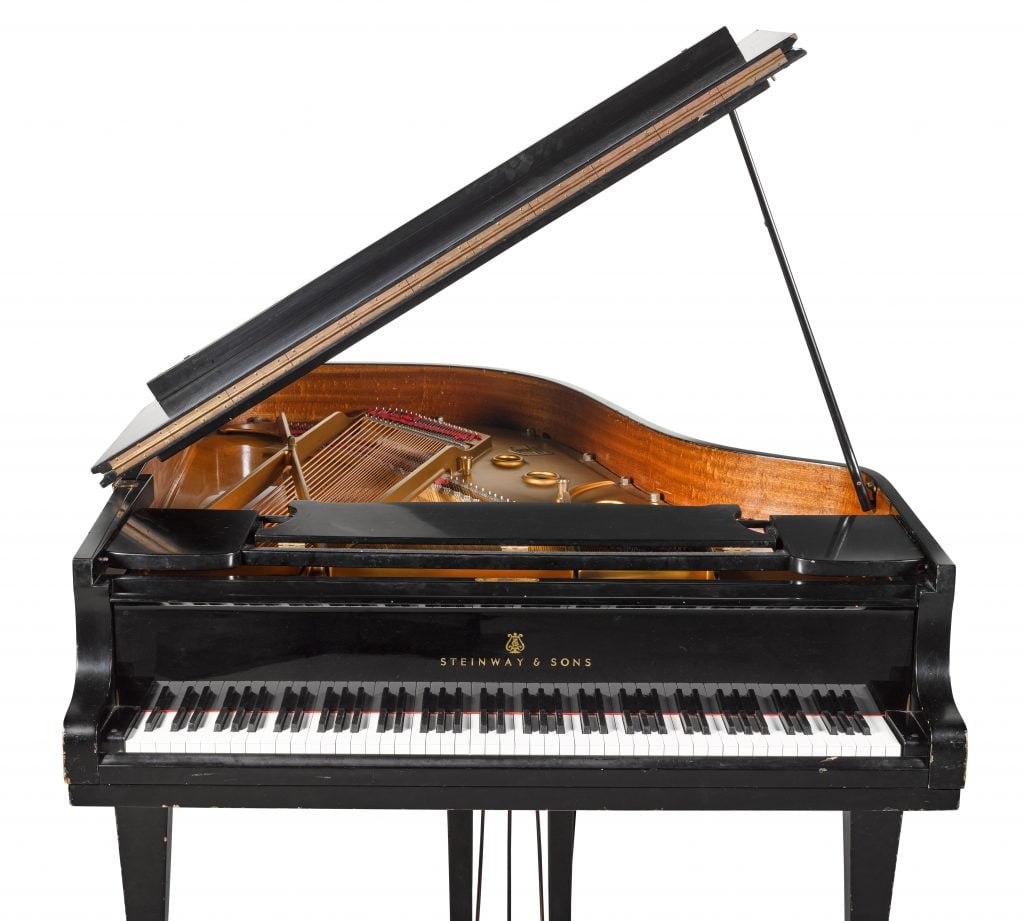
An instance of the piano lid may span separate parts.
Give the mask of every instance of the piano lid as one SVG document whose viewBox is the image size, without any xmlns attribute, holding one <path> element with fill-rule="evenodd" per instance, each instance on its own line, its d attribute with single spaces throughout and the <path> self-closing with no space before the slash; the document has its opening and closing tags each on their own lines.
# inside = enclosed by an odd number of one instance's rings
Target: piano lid
<svg viewBox="0 0 1024 921">
<path fill-rule="evenodd" d="M 166 458 L 377 329 L 478 266 L 766 89 L 769 78 L 805 53 L 794 48 L 795 34 L 757 31 L 737 44 L 724 27 L 685 51 L 208 346 L 151 380 L 149 386 L 157 401 L 141 412 L 92 469 L 105 475 L 105 483 L 155 457 Z"/>
</svg>

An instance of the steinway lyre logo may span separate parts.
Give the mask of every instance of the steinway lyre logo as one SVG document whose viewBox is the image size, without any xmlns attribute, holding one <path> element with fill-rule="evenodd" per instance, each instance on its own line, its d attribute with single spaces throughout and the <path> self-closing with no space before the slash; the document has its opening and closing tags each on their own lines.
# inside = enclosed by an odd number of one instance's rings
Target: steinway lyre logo
<svg viewBox="0 0 1024 921">
<path fill-rule="evenodd" d="M 526 648 L 523 638 L 523 634 L 519 632 L 512 632 L 507 634 L 508 638 L 504 649 L 509 653 L 515 655 L 521 654 Z"/>
</svg>

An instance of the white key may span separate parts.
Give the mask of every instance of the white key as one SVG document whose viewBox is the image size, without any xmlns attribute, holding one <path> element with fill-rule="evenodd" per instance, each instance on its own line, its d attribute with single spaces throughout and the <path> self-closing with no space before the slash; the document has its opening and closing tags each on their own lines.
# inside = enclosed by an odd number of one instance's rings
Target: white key
<svg viewBox="0 0 1024 921">
<path fill-rule="evenodd" d="M 871 756 L 898 757 L 902 754 L 901 744 L 891 730 L 883 715 L 871 715 L 864 717 L 872 731 L 871 742 Z"/>
<path fill-rule="evenodd" d="M 532 752 L 532 735 L 527 735 L 524 730 L 524 714 L 521 712 L 516 712 L 512 719 L 513 727 L 514 755 L 519 756 L 529 756 Z"/>
</svg>

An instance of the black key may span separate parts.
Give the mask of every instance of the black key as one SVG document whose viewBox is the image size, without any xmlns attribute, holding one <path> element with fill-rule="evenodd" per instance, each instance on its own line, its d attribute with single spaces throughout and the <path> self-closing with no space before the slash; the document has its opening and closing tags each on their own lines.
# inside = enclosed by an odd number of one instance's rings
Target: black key
<svg viewBox="0 0 1024 921">
<path fill-rule="evenodd" d="M 865 717 L 858 706 L 850 690 L 846 690 L 843 694 L 841 700 L 842 705 L 852 721 L 857 731 L 864 735 L 870 735 L 871 731 L 870 727 Z"/>
<path fill-rule="evenodd" d="M 736 734 L 739 727 L 735 720 L 722 690 L 720 688 L 715 691 L 715 700 L 719 708 L 721 714 L 728 734 L 732 735 Z"/>
<path fill-rule="evenodd" d="M 408 706 L 408 695 L 405 687 L 401 686 L 399 690 L 397 701 L 394 724 L 394 733 L 400 733 L 404 731 L 405 721 L 405 712 Z"/>
<path fill-rule="evenodd" d="M 247 726 L 247 732 L 256 732 L 260 727 L 264 712 L 270 708 L 273 702 L 273 698 L 265 684 L 260 689 Z"/>
<path fill-rule="evenodd" d="M 464 693 L 462 687 L 457 687 L 454 696 L 454 711 L 452 715 L 452 731 L 456 733 L 461 733 L 463 728 L 464 710 Z"/>
<path fill-rule="evenodd" d="M 495 727 L 495 715 L 494 698 L 486 687 L 480 687 L 480 730 L 481 734 L 488 732 Z"/>
<path fill-rule="evenodd" d="M 699 728 L 693 709 L 693 698 L 697 692 L 691 691 L 689 696 L 684 696 L 682 690 L 677 688 L 674 694 L 674 699 L 680 718 L 683 730 L 685 734 L 694 734 Z"/>
<path fill-rule="evenodd" d="M 654 723 L 655 728 L 658 734 L 668 734 L 668 729 L 661 704 L 660 696 L 655 688 L 650 690 L 648 699 L 650 709 Z"/>
<path fill-rule="evenodd" d="M 555 728 L 557 734 L 565 734 L 566 730 L 563 698 L 560 690 L 557 688 L 554 692 Z"/>
<path fill-rule="evenodd" d="M 824 698 L 825 705 L 841 731 L 847 735 L 853 735 L 855 732 L 852 722 L 844 711 L 834 690 L 829 690 Z"/>
<path fill-rule="evenodd" d="M 750 719 L 744 709 L 743 702 L 738 691 L 734 689 L 729 694 L 727 698 L 730 714 L 738 729 L 746 735 L 753 734 L 753 729 Z"/>
<path fill-rule="evenodd" d="M 630 702 L 627 696 L 625 686 L 618 688 L 618 709 L 623 710 L 623 728 L 626 728 L 626 736 L 632 736 L 634 731 L 633 720 L 633 715 L 630 709 Z"/>
<path fill-rule="evenodd" d="M 591 706 L 588 700 L 588 695 L 581 689 L 577 692 L 578 706 L 580 713 L 580 717 L 581 731 L 585 734 L 590 734 L 592 731 L 592 725 L 591 720 L 593 716 L 591 710 Z"/>
<path fill-rule="evenodd" d="M 772 698 L 775 705 L 780 711 L 780 716 L 784 712 L 794 729 L 806 735 L 811 735 L 813 730 L 794 689 L 790 689 L 784 697 L 777 689 L 773 691 Z"/>
<path fill-rule="evenodd" d="M 192 732 L 197 730 L 201 727 L 207 712 L 212 709 L 216 696 L 209 685 L 205 685 L 200 695 L 199 700 L 188 724 L 187 731 Z"/>
<path fill-rule="evenodd" d="M 291 722 L 290 731 L 294 733 L 300 731 L 302 727 L 306 710 L 311 709 L 313 701 L 313 696 L 307 687 L 303 686 L 299 693 L 298 699 Z"/>
<path fill-rule="evenodd" d="M 503 688 L 499 688 L 496 695 L 496 731 L 500 734 L 506 734 L 506 696 Z"/>
<path fill-rule="evenodd" d="M 830 690 L 827 697 L 827 701 L 833 712 L 842 731 L 848 735 L 854 735 L 857 731 L 852 720 L 845 707 L 836 694 L 834 690 Z"/>
<path fill-rule="evenodd" d="M 756 695 L 752 689 L 747 691 L 747 693 L 744 698 L 744 706 L 749 719 L 753 726 L 754 730 L 763 735 L 769 735 L 769 729 L 759 702 Z"/>
<path fill-rule="evenodd" d="M 528 690 L 524 689 L 521 696 L 521 709 L 523 720 L 523 728 L 524 734 L 532 734 L 533 728 L 533 705 L 532 696 Z"/>
<path fill-rule="evenodd" d="M 830 735 L 838 735 L 838 724 L 819 691 L 816 688 L 812 693 L 812 699 L 821 719 L 825 724 L 827 730 Z"/>
<path fill-rule="evenodd" d="M 164 715 L 164 712 L 170 708 L 175 696 L 169 686 L 165 685 L 158 694 L 145 725 L 144 731 L 149 732 L 159 727 Z"/>
<path fill-rule="evenodd" d="M 248 715 L 252 710 L 256 702 L 256 694 L 248 684 L 242 694 L 231 725 L 231 731 L 235 732 L 240 730 L 245 723 Z"/>
<path fill-rule="evenodd" d="M 693 702 L 696 692 L 691 690 L 688 695 L 684 695 L 682 689 L 677 688 L 673 695 L 677 710 L 678 710 L 683 730 L 685 734 L 693 734 L 699 730 L 699 725 L 697 721 L 693 707 Z"/>
<path fill-rule="evenodd" d="M 390 715 L 393 711 L 395 702 L 394 696 L 389 687 L 382 690 L 378 722 L 376 729 L 377 733 L 382 733 L 386 731 Z"/>
<path fill-rule="evenodd" d="M 322 703 L 317 729 L 317 733 L 324 733 L 330 728 L 332 715 L 336 712 L 338 704 L 338 696 L 334 690 L 332 685 L 326 689 L 323 705 Z"/>
<path fill-rule="evenodd" d="M 437 703 L 435 694 L 429 688 L 424 690 L 421 709 L 421 717 L 419 731 L 425 733 L 430 731 L 431 716 L 436 712 Z"/>
<path fill-rule="evenodd" d="M 194 687 L 190 685 L 186 690 L 183 696 L 177 711 L 173 718 L 171 726 L 171 732 L 179 732 L 185 724 L 188 717 L 189 713 L 195 706 L 198 701 L 198 694 Z"/>
<path fill-rule="evenodd" d="M 273 729 L 274 733 L 279 733 L 284 729 L 291 711 L 295 706 L 297 702 L 297 696 L 291 686 L 286 686 L 282 700 L 278 710 Z"/>
<path fill-rule="evenodd" d="M 602 692 L 598 689 L 595 689 L 594 699 L 597 712 L 599 729 L 600 734 L 608 734 L 608 730 L 607 715 L 605 710 Z"/>
<path fill-rule="evenodd" d="M 550 703 L 547 695 L 543 689 L 540 689 L 536 696 L 538 710 L 539 732 L 542 734 L 548 734 L 550 729 L 553 728 L 549 723 L 549 715 Z"/>
<path fill-rule="evenodd" d="M 347 728 L 350 728 L 354 710 L 356 697 L 348 687 L 342 689 L 338 703 L 338 710 L 334 725 L 334 732 L 340 732 Z"/>
<path fill-rule="evenodd" d="M 216 718 L 214 728 L 214 732 L 221 732 L 228 724 L 235 709 L 240 702 L 241 696 L 235 687 L 232 684 L 227 690 L 224 701 Z"/>
<path fill-rule="evenodd" d="M 438 695 L 437 712 L 435 731 L 441 733 L 448 731 L 452 728 L 450 719 L 452 702 L 451 697 L 446 688 L 442 688 Z"/>
<path fill-rule="evenodd" d="M 787 735 L 794 735 L 796 731 L 795 723 L 791 714 L 778 689 L 774 689 L 771 693 L 771 698 L 772 704 L 775 708 L 780 720 Z"/>
<path fill-rule="evenodd" d="M 359 686 L 357 690 L 351 716 L 350 729 L 352 733 L 357 733 L 361 731 L 363 711 L 367 704 L 367 696 L 363 686 Z"/>
<path fill-rule="evenodd" d="M 637 690 L 634 695 L 635 706 L 640 722 L 641 729 L 644 734 L 650 734 L 654 731 L 655 723 L 653 716 L 650 712 L 650 702 L 648 696 Z"/>
</svg>

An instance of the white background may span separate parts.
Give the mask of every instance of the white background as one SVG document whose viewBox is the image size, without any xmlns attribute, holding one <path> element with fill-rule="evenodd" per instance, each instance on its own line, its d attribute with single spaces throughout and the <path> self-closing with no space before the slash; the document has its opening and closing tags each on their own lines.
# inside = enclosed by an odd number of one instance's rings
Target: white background
<svg viewBox="0 0 1024 921">
<path fill-rule="evenodd" d="M 957 697 L 972 732 L 969 783 L 960 812 L 906 816 L 892 918 L 1019 918 L 1015 850 L 1020 824 L 1020 511 L 1014 498 L 1020 469 L 1021 131 L 1019 77 L 1022 19 L 1011 4 L 878 3 L 392 3 L 3 3 L 0 18 L 0 282 L 3 338 L 2 711 L 0 910 L 10 919 L 115 918 L 121 908 L 112 812 L 68 807 L 61 778 L 59 729 L 75 669 L 70 559 L 104 501 L 88 467 L 145 401 L 152 376 L 724 23 L 739 38 L 756 28 L 796 30 L 809 54 L 743 111 L 744 123 L 862 463 L 888 476 L 960 566 L 952 662 Z M 725 444 L 813 457 L 840 457 L 731 132 L 719 123 L 510 251 L 349 352 L 351 360 L 475 363 L 542 373 L 579 385 L 666 427 Z M 175 821 L 173 918 L 444 918 L 444 820 L 439 813 L 180 811 Z M 841 916 L 841 825 L 838 814 L 582 814 L 578 829 L 576 904 L 578 918 L 817 918 Z M 517 918 L 536 913 L 529 816 L 517 827 Z M 493 817 L 484 914 L 503 918 L 503 826 Z"/>
</svg>

